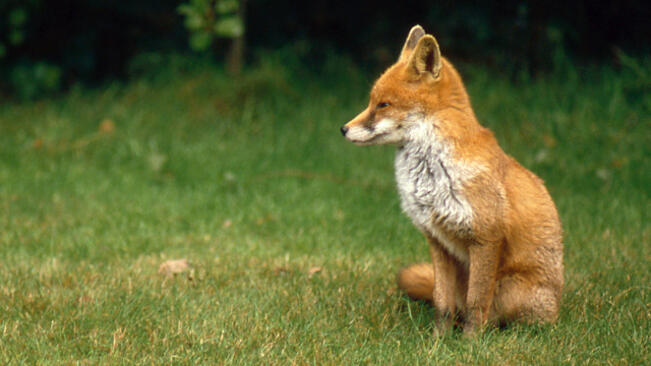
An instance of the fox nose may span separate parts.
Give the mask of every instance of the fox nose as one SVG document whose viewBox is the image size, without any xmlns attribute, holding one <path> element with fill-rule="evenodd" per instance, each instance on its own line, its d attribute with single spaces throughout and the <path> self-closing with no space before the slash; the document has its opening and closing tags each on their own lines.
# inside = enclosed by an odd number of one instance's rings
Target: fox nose
<svg viewBox="0 0 651 366">
<path fill-rule="evenodd" d="M 347 126 L 342 126 L 340 129 L 341 132 L 343 136 L 346 136 L 346 134 L 349 129 Z"/>
</svg>

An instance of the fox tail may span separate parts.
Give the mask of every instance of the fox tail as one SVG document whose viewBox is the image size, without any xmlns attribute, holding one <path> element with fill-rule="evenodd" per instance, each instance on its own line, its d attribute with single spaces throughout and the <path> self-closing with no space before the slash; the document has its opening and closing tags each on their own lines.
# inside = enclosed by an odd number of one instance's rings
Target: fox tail
<svg viewBox="0 0 651 366">
<path fill-rule="evenodd" d="M 431 263 L 420 263 L 408 266 L 400 270 L 397 277 L 398 286 L 411 298 L 417 300 L 422 300 L 433 301 L 434 277 L 434 271 Z"/>
</svg>

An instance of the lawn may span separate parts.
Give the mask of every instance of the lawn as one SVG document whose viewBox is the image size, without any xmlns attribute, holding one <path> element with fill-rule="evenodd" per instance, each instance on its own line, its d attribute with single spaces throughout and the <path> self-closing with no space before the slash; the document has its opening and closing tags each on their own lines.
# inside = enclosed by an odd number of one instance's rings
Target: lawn
<svg viewBox="0 0 651 366">
<path fill-rule="evenodd" d="M 172 63 L 160 72 L 143 72 L 127 83 L 116 83 L 93 90 L 75 87 L 67 94 L 46 101 L 0 104 L 0 364 L 396 364 L 648 364 L 651 309 L 651 228 L 648 221 L 651 185 L 651 65 L 648 60 L 624 59 L 622 67 L 566 67 L 548 76 L 515 82 L 476 66 L 460 66 L 480 122 L 493 130 L 504 150 L 544 179 L 557 204 L 564 225 L 566 281 L 559 323 L 546 326 L 515 325 L 466 339 L 458 332 L 436 340 L 431 337 L 433 311 L 428 305 L 409 301 L 396 289 L 395 274 L 404 265 L 428 259 L 427 244 L 400 209 L 393 176 L 393 147 L 356 147 L 342 139 L 338 128 L 364 107 L 373 75 L 335 56 L 310 71 L 285 54 L 272 54 L 234 81 L 214 66 Z M 189 260 L 190 270 L 170 276 L 157 272 L 164 261 L 183 258 Z"/>
</svg>

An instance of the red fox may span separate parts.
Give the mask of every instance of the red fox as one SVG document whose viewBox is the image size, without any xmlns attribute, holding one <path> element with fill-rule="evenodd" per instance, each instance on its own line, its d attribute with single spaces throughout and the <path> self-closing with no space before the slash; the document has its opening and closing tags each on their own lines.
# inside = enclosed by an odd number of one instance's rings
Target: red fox
<svg viewBox="0 0 651 366">
<path fill-rule="evenodd" d="M 477 333 L 487 324 L 502 324 L 513 321 L 533 323 L 554 322 L 558 316 L 563 282 L 563 253 L 562 230 L 556 208 L 541 179 L 522 166 L 502 150 L 491 132 L 479 124 L 471 107 L 469 97 L 458 73 L 449 61 L 441 56 L 437 41 L 417 25 L 411 29 L 397 62 L 382 74 L 371 90 L 368 107 L 340 129 L 347 140 L 359 145 L 393 144 L 397 146 L 395 172 L 402 209 L 428 240 L 432 264 L 417 264 L 405 268 L 398 274 L 398 285 L 412 298 L 431 301 L 436 309 L 435 334 L 441 334 L 451 328 L 456 319 L 461 319 L 464 333 L 471 335 Z"/>
</svg>

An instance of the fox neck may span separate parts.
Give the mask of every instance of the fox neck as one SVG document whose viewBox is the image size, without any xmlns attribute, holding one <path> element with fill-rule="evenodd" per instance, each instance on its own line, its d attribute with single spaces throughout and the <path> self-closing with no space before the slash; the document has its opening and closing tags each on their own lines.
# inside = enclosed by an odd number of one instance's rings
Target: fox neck
<svg viewBox="0 0 651 366">
<path fill-rule="evenodd" d="M 441 78 L 440 82 L 442 85 L 437 89 L 441 90 L 445 90 L 445 95 L 440 95 L 439 97 L 438 110 L 442 109 L 451 108 L 461 111 L 475 118 L 471 105 L 469 96 L 465 88 L 460 75 L 451 63 L 444 58 L 442 60 L 443 64 L 441 72 Z"/>
<path fill-rule="evenodd" d="M 451 145 L 438 135 L 435 126 L 436 121 L 424 120 L 412 126 L 409 132 L 409 138 L 398 150 L 395 163 L 397 185 L 403 210 L 420 229 L 428 235 L 440 238 L 442 232 L 450 231 L 459 232 L 469 231 L 472 226 L 473 211 L 471 206 L 464 195 L 463 186 L 465 182 L 475 176 L 476 170 L 471 166 L 455 160 Z"/>
</svg>

